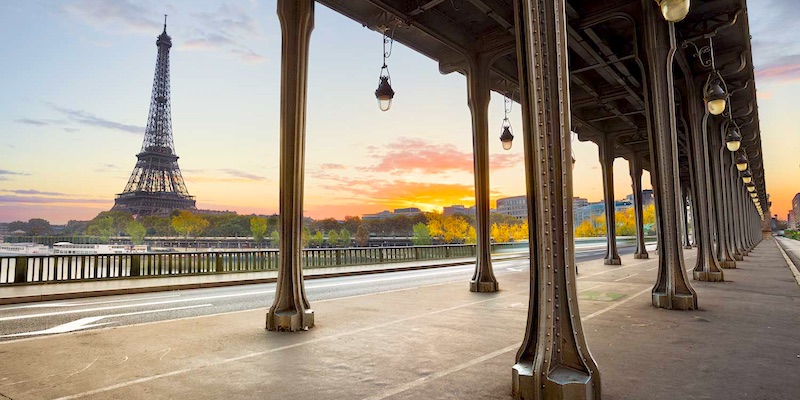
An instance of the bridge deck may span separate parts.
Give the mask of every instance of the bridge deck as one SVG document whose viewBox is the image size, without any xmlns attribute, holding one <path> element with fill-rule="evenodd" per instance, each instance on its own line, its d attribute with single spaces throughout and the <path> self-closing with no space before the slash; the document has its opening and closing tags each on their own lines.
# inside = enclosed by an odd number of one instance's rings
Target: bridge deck
<svg viewBox="0 0 800 400">
<path fill-rule="evenodd" d="M 426 399 L 441 398 L 510 399 L 511 366 L 525 326 L 528 280 L 528 270 L 502 276 L 500 293 L 470 293 L 467 282 L 441 285 L 313 303 L 317 325 L 308 332 L 289 334 L 263 331 L 265 309 L 1 343 L 0 395 L 10 398 L 171 398 Z M 766 239 L 734 270 L 726 270 L 726 283 L 692 282 L 698 293 L 700 310 L 687 312 L 653 309 L 649 297 L 657 262 L 623 257 L 623 266 L 604 266 L 601 261 L 582 263 L 578 286 L 581 310 L 589 346 L 601 369 L 604 399 L 652 399 L 677 397 L 691 399 L 794 399 L 800 390 L 797 372 L 800 368 L 800 290 L 773 239 Z M 692 266 L 695 254 L 688 252 L 687 267 Z"/>
</svg>

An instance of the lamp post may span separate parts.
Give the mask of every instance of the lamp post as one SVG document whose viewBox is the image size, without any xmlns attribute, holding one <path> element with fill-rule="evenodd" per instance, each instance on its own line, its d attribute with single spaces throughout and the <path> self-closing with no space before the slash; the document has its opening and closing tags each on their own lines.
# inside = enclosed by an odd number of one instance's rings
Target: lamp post
<svg viewBox="0 0 800 400">
<path fill-rule="evenodd" d="M 512 101 L 508 96 L 504 96 L 504 117 L 503 121 L 501 125 L 501 134 L 500 139 L 502 146 L 504 150 L 510 150 L 512 147 L 514 137 L 512 133 L 512 130 L 508 115 L 511 111 Z"/>
<path fill-rule="evenodd" d="M 379 77 L 379 85 L 375 92 L 376 99 L 378 100 L 379 107 L 381 111 L 388 111 L 391 107 L 392 100 L 395 93 L 391 86 L 391 80 L 386 60 L 391 54 L 393 42 L 393 34 L 392 37 L 386 35 L 388 28 L 383 30 L 383 63 Z M 387 52 L 387 43 L 389 45 L 389 49 Z"/>
<path fill-rule="evenodd" d="M 740 149 L 737 153 L 736 156 L 736 167 L 739 172 L 742 172 L 748 169 L 748 159 L 746 155 L 745 151 Z"/>
<path fill-rule="evenodd" d="M 726 107 L 728 98 L 727 87 L 724 81 L 718 71 L 714 70 L 709 74 L 704 90 L 704 100 L 709 113 L 713 115 L 719 115 L 723 113 Z M 713 61 L 713 54 L 712 56 L 712 63 Z"/>
</svg>

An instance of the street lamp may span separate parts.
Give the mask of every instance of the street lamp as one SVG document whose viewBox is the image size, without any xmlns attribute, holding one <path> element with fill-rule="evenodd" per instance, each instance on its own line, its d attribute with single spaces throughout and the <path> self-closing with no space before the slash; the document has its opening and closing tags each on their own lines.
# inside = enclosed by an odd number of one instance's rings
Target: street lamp
<svg viewBox="0 0 800 400">
<path fill-rule="evenodd" d="M 725 138 L 726 144 L 727 149 L 732 152 L 738 151 L 741 145 L 741 141 L 742 137 L 738 127 L 732 120 L 728 125 L 726 134 Z"/>
<path fill-rule="evenodd" d="M 752 182 L 752 174 L 750 170 L 749 169 L 744 171 L 741 174 L 741 178 L 743 182 L 743 183 L 748 184 Z"/>
<path fill-rule="evenodd" d="M 713 70 L 707 80 L 704 90 L 704 100 L 709 113 L 713 115 L 719 115 L 723 113 L 726 107 L 728 95 L 725 83 L 718 71 Z"/>
<path fill-rule="evenodd" d="M 690 8 L 690 0 L 656 0 L 661 10 L 664 19 L 670 22 L 678 22 L 684 19 L 688 13 Z"/>
<path fill-rule="evenodd" d="M 737 153 L 736 158 L 736 167 L 738 171 L 742 172 L 746 170 L 748 165 L 748 159 L 745 153 L 745 151 L 741 150 L 740 149 Z"/>
<path fill-rule="evenodd" d="M 504 150 L 510 150 L 512 147 L 514 137 L 512 133 L 512 130 L 510 122 L 508 118 L 508 114 L 510 113 L 513 103 L 509 96 L 505 95 L 504 98 L 504 118 L 501 125 L 501 134 L 500 139 L 502 146 Z"/>
<path fill-rule="evenodd" d="M 395 93 L 391 86 L 391 80 L 386 60 L 391 54 L 393 39 L 392 37 L 387 36 L 386 31 L 389 29 L 384 29 L 383 34 L 383 63 L 379 77 L 379 85 L 375 92 L 376 99 L 378 100 L 378 104 L 381 111 L 388 111 L 391 107 L 392 100 Z M 389 47 L 389 50 L 386 49 L 388 43 Z"/>
<path fill-rule="evenodd" d="M 752 183 L 746 184 L 746 188 L 748 192 L 754 192 L 756 188 L 755 189 L 755 185 L 751 182 Z"/>
</svg>

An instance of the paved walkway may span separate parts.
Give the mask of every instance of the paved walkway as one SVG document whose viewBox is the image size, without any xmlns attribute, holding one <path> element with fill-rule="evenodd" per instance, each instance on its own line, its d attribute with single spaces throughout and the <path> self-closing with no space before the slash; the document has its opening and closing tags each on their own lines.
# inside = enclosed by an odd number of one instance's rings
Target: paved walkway
<svg viewBox="0 0 800 400">
<path fill-rule="evenodd" d="M 514 355 L 523 336 L 528 298 L 528 270 L 502 276 L 500 293 L 469 293 L 467 281 L 312 303 L 317 326 L 306 332 L 282 333 L 264 331 L 265 309 L 97 330 L 0 343 L 0 398 L 23 399 L 372 399 L 509 399 Z M 589 346 L 602 372 L 603 399 L 797 399 L 800 392 L 800 290 L 774 240 L 766 239 L 734 270 L 725 270 L 726 283 L 692 282 L 698 293 L 700 310 L 687 312 L 661 310 L 651 307 L 649 293 L 656 274 L 656 261 L 623 257 L 623 266 L 604 266 L 602 260 L 582 263 L 578 284 L 580 307 Z M 694 251 L 687 251 L 687 267 L 693 266 Z"/>
</svg>

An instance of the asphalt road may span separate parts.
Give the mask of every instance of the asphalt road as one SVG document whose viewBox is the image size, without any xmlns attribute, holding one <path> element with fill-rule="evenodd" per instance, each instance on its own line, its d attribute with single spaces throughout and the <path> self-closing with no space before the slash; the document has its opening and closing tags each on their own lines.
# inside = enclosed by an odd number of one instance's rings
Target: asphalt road
<svg viewBox="0 0 800 400">
<path fill-rule="evenodd" d="M 60 301 L 52 301 L 0 307 L 0 341 L 6 341 L 103 327 L 120 326 L 261 308 L 266 309 L 272 304 L 276 284 L 271 283 L 141 294 L 110 296 Z M 307 296 L 310 302 L 336 298 L 348 297 L 459 281 L 468 282 L 474 270 L 474 265 L 465 265 L 432 269 L 310 280 L 305 283 Z M 496 277 L 530 268 L 528 258 L 516 260 L 495 261 L 493 265 Z M 593 247 L 576 250 L 576 258 L 578 262 L 602 258 L 606 249 Z M 619 248 L 620 255 L 633 253 L 634 247 Z"/>
</svg>

